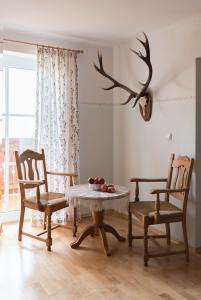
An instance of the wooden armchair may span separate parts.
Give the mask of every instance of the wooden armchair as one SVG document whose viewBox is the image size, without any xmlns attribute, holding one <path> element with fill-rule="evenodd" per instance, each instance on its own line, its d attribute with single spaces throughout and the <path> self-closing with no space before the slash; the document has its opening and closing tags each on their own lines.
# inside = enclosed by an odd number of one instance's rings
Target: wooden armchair
<svg viewBox="0 0 201 300">
<path fill-rule="evenodd" d="M 147 266 L 149 257 L 150 258 L 171 255 L 185 253 L 186 257 L 186 261 L 189 261 L 189 252 L 187 235 L 186 224 L 186 216 L 187 204 L 192 172 L 194 160 L 187 157 L 178 157 L 176 160 L 173 153 L 170 160 L 168 179 L 154 179 L 132 178 L 129 180 L 136 183 L 135 196 L 135 202 L 130 202 L 129 209 L 129 230 L 128 234 L 129 246 L 132 247 L 132 239 L 144 239 L 144 265 Z M 184 238 L 185 249 L 180 251 L 157 253 L 152 254 L 148 252 L 148 238 L 167 238 L 167 243 L 169 246 L 171 242 L 170 231 L 170 223 L 175 222 L 182 222 Z M 139 182 L 166 182 L 166 189 L 156 189 L 151 192 L 152 194 L 156 195 L 156 201 L 139 201 Z M 132 214 L 143 224 L 144 230 L 144 236 L 136 236 L 132 234 Z M 166 224 L 166 234 L 162 235 L 148 235 L 148 229 L 149 225 L 154 225 L 157 224 Z M 170 196 L 182 202 L 181 208 L 178 208 L 176 205 L 172 204 Z M 165 195 L 165 200 L 161 202 L 160 197 L 161 193 Z"/>
<path fill-rule="evenodd" d="M 51 251 L 52 240 L 51 235 L 51 230 L 55 229 L 62 225 L 57 225 L 51 228 L 51 217 L 52 213 L 64 208 L 68 207 L 67 200 L 66 202 L 65 194 L 61 193 L 48 192 L 48 186 L 47 175 L 54 175 L 65 176 L 69 177 L 71 187 L 73 184 L 73 179 L 78 175 L 74 173 L 60 173 L 47 171 L 46 169 L 45 156 L 43 148 L 41 153 L 35 152 L 31 150 L 26 150 L 20 156 L 16 150 L 15 152 L 16 164 L 17 168 L 19 187 L 20 185 L 21 203 L 21 210 L 19 227 L 18 240 L 21 241 L 23 235 L 34 238 L 41 241 L 45 242 L 47 247 L 48 251 Z M 23 231 L 23 224 L 24 220 L 25 208 L 37 210 L 44 213 L 44 231 L 36 235 L 36 236 Z M 77 231 L 76 218 L 76 210 L 74 210 L 73 231 L 74 237 Z M 36 193 L 35 196 L 28 197 L 26 193 L 26 189 L 35 189 Z M 45 192 L 41 193 L 40 188 L 43 184 Z M 44 234 L 47 233 L 47 237 L 46 239 L 39 237 Z M 42 172 L 43 179 L 40 179 L 40 171 Z M 41 164 L 41 168 L 37 165 L 40 163 Z M 47 231 L 46 228 L 46 220 L 47 222 Z"/>
</svg>

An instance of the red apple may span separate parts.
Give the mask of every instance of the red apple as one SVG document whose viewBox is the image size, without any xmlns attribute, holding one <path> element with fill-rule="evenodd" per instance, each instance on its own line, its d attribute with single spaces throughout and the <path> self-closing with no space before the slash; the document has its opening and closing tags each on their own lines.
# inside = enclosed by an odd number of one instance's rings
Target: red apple
<svg viewBox="0 0 201 300">
<path fill-rule="evenodd" d="M 114 187 L 114 184 L 108 184 L 108 187 Z"/>
<path fill-rule="evenodd" d="M 95 177 L 94 180 L 94 184 L 99 184 L 99 180 L 98 177 Z"/>
<path fill-rule="evenodd" d="M 99 184 L 104 184 L 105 182 L 104 178 L 102 177 L 98 177 Z"/>
<path fill-rule="evenodd" d="M 107 189 L 107 192 L 110 193 L 114 193 L 115 192 L 115 188 L 111 186 L 110 185 Z"/>
<path fill-rule="evenodd" d="M 103 192 L 107 192 L 107 185 L 106 184 L 102 184 L 100 187 L 100 190 Z"/>
<path fill-rule="evenodd" d="M 89 178 L 88 179 L 88 183 L 93 184 L 94 184 L 94 179 L 95 178 L 91 177 Z"/>
</svg>

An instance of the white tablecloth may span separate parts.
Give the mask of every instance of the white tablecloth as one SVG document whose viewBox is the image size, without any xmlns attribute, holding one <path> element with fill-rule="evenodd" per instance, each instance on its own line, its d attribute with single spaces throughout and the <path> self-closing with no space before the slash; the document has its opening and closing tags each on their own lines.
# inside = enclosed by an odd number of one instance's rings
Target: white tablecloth
<svg viewBox="0 0 201 300">
<path fill-rule="evenodd" d="M 115 186 L 116 193 L 106 193 L 98 191 L 94 191 L 90 190 L 88 185 L 86 184 L 84 185 L 77 185 L 70 187 L 67 188 L 66 193 L 66 198 L 70 207 L 77 207 L 78 205 L 82 205 L 87 207 L 91 209 L 93 211 L 99 211 L 103 210 L 114 209 L 118 211 L 127 211 L 128 207 L 129 199 L 129 195 L 130 193 L 128 188 L 116 185 Z"/>
</svg>

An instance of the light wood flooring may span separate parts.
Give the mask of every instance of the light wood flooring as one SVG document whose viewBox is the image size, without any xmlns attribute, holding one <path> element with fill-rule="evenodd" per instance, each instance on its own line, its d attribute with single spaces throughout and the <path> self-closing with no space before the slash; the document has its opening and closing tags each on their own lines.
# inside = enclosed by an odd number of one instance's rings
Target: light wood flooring
<svg viewBox="0 0 201 300">
<path fill-rule="evenodd" d="M 0 239 L 0 300 L 34 300 L 38 299 L 59 300 L 92 300 L 101 299 L 108 300 L 112 299 L 155 300 L 190 300 L 201 299 L 201 255 L 192 253 L 190 263 L 186 263 L 183 255 L 159 258 L 150 260 L 149 265 L 146 269 L 143 265 L 143 241 L 138 240 L 134 241 L 132 249 L 129 249 L 127 243 L 121 243 L 108 234 L 109 240 L 109 246 L 112 250 L 112 257 L 105 257 L 99 237 L 89 237 L 83 242 L 82 247 L 78 250 L 74 250 L 69 247 L 70 242 L 74 240 L 70 230 L 60 228 L 57 230 L 53 231 L 53 243 L 52 252 L 47 252 L 45 244 L 29 238 L 24 237 L 21 243 L 17 241 L 17 224 L 4 225 L 4 232 Z M 127 221 L 118 216 L 110 214 L 106 216 L 107 222 L 111 224 L 123 235 L 127 236 Z M 85 218 L 79 226 L 79 232 L 90 220 Z M 150 241 L 151 250 L 157 249 L 156 244 Z M 134 228 L 139 234 L 139 227 L 134 224 Z M 160 241 L 160 245 L 166 247 L 166 243 Z M 27 229 L 31 229 L 29 224 L 26 224 Z"/>
</svg>

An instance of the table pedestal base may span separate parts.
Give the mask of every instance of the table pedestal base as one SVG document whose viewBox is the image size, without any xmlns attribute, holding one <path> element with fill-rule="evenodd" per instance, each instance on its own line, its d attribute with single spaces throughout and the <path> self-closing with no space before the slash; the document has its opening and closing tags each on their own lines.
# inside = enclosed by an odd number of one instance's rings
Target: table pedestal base
<svg viewBox="0 0 201 300">
<path fill-rule="evenodd" d="M 107 256 L 110 256 L 111 254 L 108 247 L 108 242 L 106 234 L 106 232 L 108 232 L 114 235 L 119 241 L 124 242 L 126 239 L 118 234 L 118 232 L 111 226 L 103 222 L 104 218 L 104 210 L 102 211 L 95 211 L 92 213 L 93 219 L 93 224 L 85 228 L 76 242 L 71 243 L 71 248 L 75 249 L 79 247 L 83 240 L 89 235 L 94 236 L 95 233 L 99 232 L 100 236 L 101 236 L 104 249 L 105 252 Z"/>
</svg>

